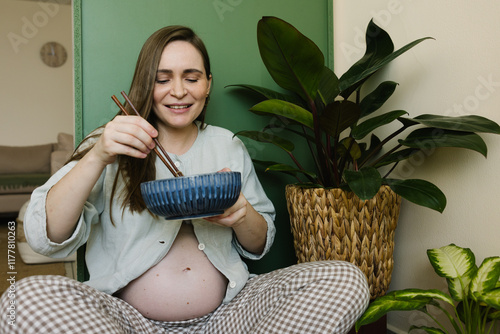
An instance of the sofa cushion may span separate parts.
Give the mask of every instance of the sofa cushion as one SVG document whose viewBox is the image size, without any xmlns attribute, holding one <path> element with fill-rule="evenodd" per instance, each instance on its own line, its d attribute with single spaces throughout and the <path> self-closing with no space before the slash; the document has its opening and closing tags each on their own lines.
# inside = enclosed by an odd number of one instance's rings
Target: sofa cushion
<svg viewBox="0 0 500 334">
<path fill-rule="evenodd" d="M 57 138 L 57 146 L 56 150 L 59 151 L 66 151 L 73 152 L 74 148 L 74 146 L 73 135 L 65 133 L 58 133 Z"/>
<path fill-rule="evenodd" d="M 57 141 L 56 150 L 51 153 L 51 174 L 53 174 L 61 168 L 67 161 L 71 156 L 74 150 L 73 135 L 65 133 L 59 133 L 57 136 Z"/>
<path fill-rule="evenodd" d="M 50 162 L 51 154 L 54 144 L 43 144 L 45 145 L 27 146 L 22 146 L 18 147 L 12 146 L 0 146 L 0 155 L 3 159 L 0 159 L 0 174 L 11 174 L 34 173 L 50 173 Z"/>
<path fill-rule="evenodd" d="M 0 194 L 30 193 L 36 188 L 44 184 L 49 178 L 51 174 L 45 173 L 31 173 L 29 174 L 0 174 Z"/>
<path fill-rule="evenodd" d="M 52 175 L 56 172 L 62 167 L 64 166 L 64 165 L 72 155 L 72 151 L 55 151 L 51 153 L 51 175 Z"/>
</svg>

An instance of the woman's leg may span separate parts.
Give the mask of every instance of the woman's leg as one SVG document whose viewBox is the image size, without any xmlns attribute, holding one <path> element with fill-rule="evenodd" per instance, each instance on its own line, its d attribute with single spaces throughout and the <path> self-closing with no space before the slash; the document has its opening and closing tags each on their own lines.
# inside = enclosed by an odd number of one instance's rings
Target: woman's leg
<svg viewBox="0 0 500 334">
<path fill-rule="evenodd" d="M 278 333 L 317 334 L 336 333 L 347 333 L 368 305 L 370 296 L 366 279 L 363 273 L 354 265 L 344 261 L 319 261 L 299 264 L 258 276 L 250 280 L 245 288 L 227 305 L 221 306 L 214 314 L 207 325 L 207 333 L 260 333 L 265 334 Z"/>
<path fill-rule="evenodd" d="M 1 313 L 0 318 L 0 333 L 31 333 L 35 334 L 46 333 L 97 333 L 101 334 L 108 333 L 158 333 L 158 328 L 131 306 L 125 302 L 77 281 L 61 276 L 50 276 L 32 276 L 16 282 L 15 289 L 15 295 L 4 293 L 0 300 Z M 16 308 L 8 312 L 12 300 Z"/>
</svg>

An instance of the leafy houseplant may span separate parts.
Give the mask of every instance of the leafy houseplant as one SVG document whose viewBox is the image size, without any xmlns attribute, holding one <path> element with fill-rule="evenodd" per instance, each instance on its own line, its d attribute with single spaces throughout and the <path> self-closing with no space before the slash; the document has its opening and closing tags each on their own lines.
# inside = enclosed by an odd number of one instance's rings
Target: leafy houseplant
<svg viewBox="0 0 500 334">
<path fill-rule="evenodd" d="M 437 249 L 431 249 L 427 251 L 428 258 L 436 273 L 447 280 L 449 295 L 439 290 L 433 289 L 428 290 L 414 289 L 408 289 L 390 292 L 385 295 L 374 300 L 355 325 L 356 331 L 362 326 L 373 322 L 390 311 L 399 310 L 403 311 L 418 310 L 428 315 L 440 328 L 424 326 L 411 326 L 409 332 L 419 329 L 429 333 L 449 333 L 428 311 L 428 307 L 435 307 L 442 310 L 453 327 L 457 334 L 482 334 L 493 333 L 496 321 L 500 319 L 500 256 L 486 258 L 478 268 L 474 254 L 470 249 L 451 244 Z M 454 312 L 454 316 L 441 304 L 450 306 Z"/>
<path fill-rule="evenodd" d="M 362 89 L 369 78 L 403 53 L 430 37 L 418 39 L 395 51 L 390 36 L 372 21 L 368 24 L 366 36 L 366 53 L 339 78 L 324 63 L 324 57 L 317 45 L 287 22 L 274 17 L 264 17 L 258 22 L 257 37 L 261 58 L 274 81 L 289 93 L 278 92 L 266 88 L 243 84 L 235 85 L 261 94 L 266 99 L 249 109 L 259 115 L 274 116 L 283 122 L 279 125 L 269 125 L 262 131 L 240 131 L 236 135 L 276 145 L 288 154 L 295 166 L 276 162 L 255 161 L 265 165 L 267 171 L 282 172 L 295 176 L 302 185 L 304 176 L 310 186 L 352 190 L 362 201 L 373 198 L 382 185 L 387 185 L 400 196 L 414 203 L 442 212 L 446 205 L 446 197 L 433 183 L 415 179 L 393 179 L 388 176 L 398 163 L 429 147 L 456 147 L 474 150 L 486 156 L 487 152 L 486 144 L 477 133 L 482 132 L 500 134 L 500 125 L 483 117 L 472 116 L 451 117 L 427 114 L 411 118 L 405 116 L 408 112 L 401 110 L 390 111 L 376 116 L 372 116 L 395 91 L 397 83 L 390 81 L 381 82 L 373 91 L 363 95 Z M 294 153 L 295 146 L 293 142 L 276 134 L 276 126 L 301 137 L 308 145 L 310 152 L 308 159 L 314 161 L 315 168 L 308 171 Z M 373 133 L 376 129 L 396 121 L 401 123 L 401 128 L 381 140 Z M 406 130 L 414 127 L 418 128 L 394 144 L 390 139 L 396 139 Z"/>
<path fill-rule="evenodd" d="M 275 17 L 263 17 L 257 24 L 257 38 L 261 58 L 272 78 L 283 90 L 279 91 L 248 84 L 231 85 L 263 96 L 263 101 L 250 108 L 253 113 L 271 118 L 269 124 L 261 131 L 239 131 L 236 135 L 275 145 L 285 152 L 293 163 L 253 160 L 259 164 L 264 165 L 267 171 L 286 173 L 296 178 L 299 183 L 286 185 L 286 197 L 296 256 L 299 262 L 322 260 L 345 260 L 355 264 L 366 274 L 372 299 L 384 294 L 389 287 L 393 266 L 394 237 L 402 197 L 417 204 L 442 212 L 446 205 L 446 197 L 438 187 L 428 181 L 416 179 L 395 179 L 388 177 L 398 163 L 430 148 L 455 147 L 474 150 L 486 156 L 486 144 L 478 134 L 482 132 L 500 134 L 500 125 L 481 116 L 450 117 L 437 115 L 425 115 L 409 118 L 406 111 L 396 110 L 382 113 L 378 110 L 394 93 L 397 83 L 390 81 L 381 82 L 373 91 L 364 92 L 365 85 L 373 75 L 404 53 L 430 37 L 418 39 L 395 51 L 390 36 L 372 21 L 368 25 L 366 35 L 366 53 L 339 78 L 325 64 L 324 56 L 316 44 L 287 22 Z M 394 123 L 401 126 L 383 139 L 374 134 L 379 128 Z M 294 144 L 295 139 L 309 148 L 307 158 L 300 159 Z M 403 135 L 409 128 L 416 128 L 411 132 Z M 313 167 L 305 167 L 312 161 Z M 287 133 L 285 138 L 278 133 Z"/>
</svg>

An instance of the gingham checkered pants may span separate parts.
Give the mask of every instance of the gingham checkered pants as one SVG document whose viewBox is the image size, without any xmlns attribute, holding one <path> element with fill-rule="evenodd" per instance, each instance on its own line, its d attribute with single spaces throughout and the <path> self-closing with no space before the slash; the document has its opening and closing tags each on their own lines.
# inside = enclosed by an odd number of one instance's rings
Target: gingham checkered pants
<svg viewBox="0 0 500 334">
<path fill-rule="evenodd" d="M 228 304 L 222 304 L 213 312 L 203 317 L 184 321 L 169 322 L 155 321 L 144 317 L 134 308 L 122 300 L 97 290 L 77 281 L 61 276 L 33 276 L 18 281 L 16 285 L 15 308 L 15 325 L 10 321 L 8 309 L 11 300 L 5 292 L 1 299 L 0 333 L 28 333 L 39 334 L 52 333 L 77 334 L 140 333 L 201 333 L 220 334 L 259 333 L 306 334 L 347 333 L 368 305 L 369 299 L 369 290 L 364 274 L 352 264 L 340 261 L 320 261 L 300 264 L 277 270 L 251 278 L 241 292 Z"/>
</svg>

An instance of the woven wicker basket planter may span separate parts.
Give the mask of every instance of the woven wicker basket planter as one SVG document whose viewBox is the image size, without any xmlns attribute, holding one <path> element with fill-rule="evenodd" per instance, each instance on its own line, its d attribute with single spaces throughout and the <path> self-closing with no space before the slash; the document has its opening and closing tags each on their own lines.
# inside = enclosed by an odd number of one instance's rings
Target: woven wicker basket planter
<svg viewBox="0 0 500 334">
<path fill-rule="evenodd" d="M 390 284 L 393 266 L 394 235 L 398 220 L 401 201 L 401 197 L 395 193 L 387 186 L 382 186 L 376 196 L 372 199 L 365 201 L 360 200 L 354 193 L 336 189 L 312 188 L 304 188 L 294 185 L 287 185 L 286 190 L 287 204 L 294 241 L 295 250 L 299 263 L 323 260 L 344 260 L 355 264 L 364 272 L 368 280 L 372 299 L 385 294 Z"/>
</svg>

